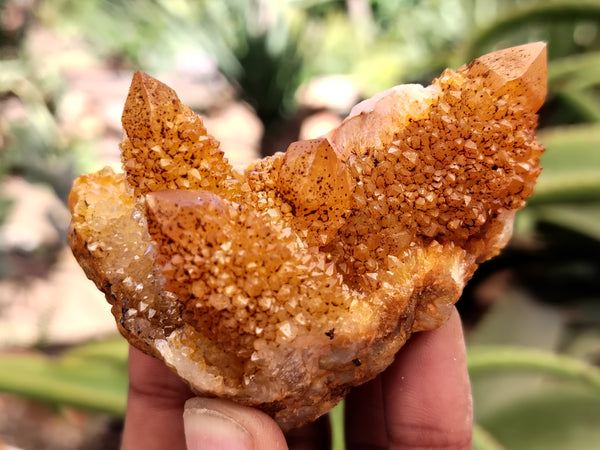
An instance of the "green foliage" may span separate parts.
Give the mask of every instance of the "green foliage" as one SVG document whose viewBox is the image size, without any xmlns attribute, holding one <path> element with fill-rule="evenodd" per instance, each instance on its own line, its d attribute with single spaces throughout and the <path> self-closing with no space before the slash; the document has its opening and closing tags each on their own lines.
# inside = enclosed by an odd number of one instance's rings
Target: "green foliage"
<svg viewBox="0 0 600 450">
<path fill-rule="evenodd" d="M 495 439 L 493 435 L 483 428 L 477 424 L 474 424 L 472 439 L 473 449 L 476 450 L 505 450 L 503 446 Z"/>
<path fill-rule="evenodd" d="M 47 25 L 60 30 L 63 34 L 85 39 L 93 50 L 102 58 L 109 58 L 148 70 L 172 63 L 169 54 L 175 50 L 174 46 L 178 39 L 183 40 L 186 31 L 180 28 L 164 8 L 165 3 L 157 0 L 135 0 L 131 1 L 119 0 L 92 0 L 88 1 L 66 0 L 54 0 L 49 2 L 41 2 L 38 17 Z M 166 36 L 172 36 L 169 40 Z"/>
<path fill-rule="evenodd" d="M 0 227 L 6 219 L 11 208 L 13 204 L 13 203 L 12 199 L 0 195 Z M 0 257 L 0 267 L 2 267 L 2 257 Z"/>
<path fill-rule="evenodd" d="M 468 353 L 468 363 L 470 376 L 476 378 L 492 374 L 496 376 L 501 375 L 506 372 L 526 372 L 538 375 L 545 375 L 561 379 L 573 384 L 580 384 L 588 388 L 600 397 L 600 369 L 578 359 L 532 348 L 481 346 L 470 346 Z"/>
<path fill-rule="evenodd" d="M 13 49 L 10 56 L 0 60 L 0 128 L 2 147 L 0 151 L 0 178 L 9 174 L 19 175 L 33 182 L 45 183 L 51 186 L 62 199 L 66 199 L 74 173 L 82 169 L 84 142 L 76 137 L 67 138 L 60 128 L 55 110 L 61 94 L 62 85 L 54 71 L 42 69 L 40 61 L 32 61 L 23 41 L 19 41 L 19 47 Z"/>
<path fill-rule="evenodd" d="M 600 200 L 600 149 L 600 126 L 599 124 L 565 127 L 556 127 L 548 128 L 539 132 L 539 137 L 547 150 L 542 157 L 543 172 L 539 179 L 535 189 L 535 194 L 530 201 L 531 206 L 543 203 L 553 203 L 569 201 Z"/>
<path fill-rule="evenodd" d="M 548 69 L 548 83 L 553 91 L 570 91 L 584 89 L 596 86 L 600 83 L 600 52 L 596 51 L 566 56 L 550 62 Z"/>
<path fill-rule="evenodd" d="M 205 30 L 205 34 L 202 38 L 203 42 L 211 42 L 208 47 L 217 60 L 224 73 L 241 88 L 242 95 L 255 109 L 259 117 L 267 124 L 281 117 L 289 117 L 294 110 L 294 96 L 303 76 L 302 70 L 307 64 L 306 55 L 301 53 L 302 32 L 306 19 L 303 10 L 288 1 L 277 2 L 239 1 L 229 2 L 199 2 L 194 13 L 200 29 Z"/>
<path fill-rule="evenodd" d="M 592 449 L 594 444 L 600 441 L 600 430 L 598 426 L 600 419 L 600 396 L 573 389 L 559 389 L 555 388 L 536 395 L 525 396 L 513 404 L 482 420 L 481 425 L 492 434 L 504 448 L 514 450 L 535 450 Z"/>
<path fill-rule="evenodd" d="M 10 354 L 6 353 L 0 355 L 0 390 L 38 400 L 57 406 L 73 406 L 93 411 L 106 413 L 121 417 L 125 411 L 127 388 L 127 373 L 126 369 L 128 344 L 122 338 L 113 339 L 85 344 L 68 351 L 59 356 L 48 356 L 37 353 Z"/>
<path fill-rule="evenodd" d="M 331 422 L 332 444 L 332 450 L 344 450 L 345 446 L 344 439 L 344 400 L 331 410 L 329 414 Z"/>
<path fill-rule="evenodd" d="M 597 2 L 581 1 L 553 1 L 549 2 L 530 2 L 533 4 L 520 8 L 516 8 L 509 13 L 493 21 L 487 26 L 477 30 L 471 38 L 466 42 L 464 54 L 466 60 L 471 60 L 499 45 L 506 45 L 506 37 L 517 33 L 517 37 L 524 32 L 531 33 L 533 28 L 542 28 L 538 32 L 545 33 L 552 42 L 553 33 L 564 33 L 564 29 L 557 28 L 557 25 L 566 24 L 568 33 L 572 36 L 573 26 L 583 21 L 600 22 L 600 6 Z M 557 48 L 566 53 L 571 52 L 576 45 L 569 45 L 569 38 L 566 47 L 561 48 L 563 44 L 557 41 Z M 554 56 L 556 50 L 550 48 L 550 55 Z"/>
</svg>

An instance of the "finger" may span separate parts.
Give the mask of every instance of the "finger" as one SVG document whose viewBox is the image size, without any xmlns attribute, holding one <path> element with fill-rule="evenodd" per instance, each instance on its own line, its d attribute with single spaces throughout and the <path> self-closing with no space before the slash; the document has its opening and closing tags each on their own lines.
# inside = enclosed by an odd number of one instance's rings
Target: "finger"
<svg viewBox="0 0 600 450">
<path fill-rule="evenodd" d="M 312 422 L 301 427 L 290 431 L 285 434 L 286 439 L 290 450 L 331 450 L 331 426 L 329 418 L 329 415 L 323 415 L 314 422 Z"/>
<path fill-rule="evenodd" d="M 185 405 L 184 419 L 185 435 L 188 450 L 205 450 L 209 449 L 230 450 L 253 450 L 257 449 L 272 450 L 287 450 L 288 448 L 283 434 L 276 422 L 263 412 L 253 408 L 241 406 L 226 400 L 195 397 L 187 401 Z"/>
<path fill-rule="evenodd" d="M 384 408 L 381 375 L 373 380 L 353 389 L 346 398 L 344 406 L 345 416 L 345 426 L 347 443 L 348 449 L 387 449 L 388 440 L 384 414 Z"/>
<path fill-rule="evenodd" d="M 399 356 L 390 369 L 382 374 L 383 390 L 388 432 L 391 448 L 451 448 L 456 449 L 471 448 L 472 422 L 472 399 L 462 327 L 458 313 L 454 310 L 448 322 L 439 329 L 417 334 L 404 351 L 400 352 Z"/>
<path fill-rule="evenodd" d="M 161 449 L 186 450 L 184 435 L 182 413 L 185 401 L 193 395 L 187 385 L 173 372 L 157 359 L 147 355 L 133 347 L 130 347 L 129 358 L 129 391 L 125 424 L 123 434 L 121 450 L 130 450 L 143 448 L 148 450 Z"/>
<path fill-rule="evenodd" d="M 458 314 L 455 310 L 448 322 L 439 329 L 415 335 L 398 354 L 393 364 L 372 382 L 359 389 L 355 400 L 351 395 L 352 406 L 360 409 L 350 411 L 348 423 L 363 424 L 348 429 L 348 449 L 387 448 L 397 449 L 426 448 L 448 448 L 459 449 L 471 447 L 472 420 L 472 403 L 470 385 L 467 369 L 463 334 Z"/>
</svg>

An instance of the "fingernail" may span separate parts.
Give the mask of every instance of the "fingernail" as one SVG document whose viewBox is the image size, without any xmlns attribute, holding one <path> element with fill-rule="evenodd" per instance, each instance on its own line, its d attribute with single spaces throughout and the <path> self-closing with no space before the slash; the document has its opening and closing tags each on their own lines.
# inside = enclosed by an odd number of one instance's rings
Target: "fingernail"
<svg viewBox="0 0 600 450">
<path fill-rule="evenodd" d="M 253 443 L 251 434 L 241 424 L 218 408 L 218 400 L 213 399 L 193 398 L 186 402 L 183 416 L 186 442 L 188 450 L 212 449 L 233 450 L 253 450 Z"/>
</svg>

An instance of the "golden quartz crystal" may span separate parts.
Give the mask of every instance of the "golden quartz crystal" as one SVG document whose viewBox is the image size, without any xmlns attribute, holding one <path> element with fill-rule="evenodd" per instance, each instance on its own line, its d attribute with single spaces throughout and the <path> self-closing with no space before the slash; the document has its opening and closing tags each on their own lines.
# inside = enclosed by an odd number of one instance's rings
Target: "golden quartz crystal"
<svg viewBox="0 0 600 450">
<path fill-rule="evenodd" d="M 534 135 L 537 113 L 546 93 L 546 46 L 541 42 L 493 52 L 456 71 L 447 70 L 427 88 L 419 85 L 397 86 L 357 105 L 340 126 L 319 139 L 292 143 L 287 151 L 258 161 L 244 171 L 232 170 L 215 139 L 208 135 L 201 118 L 181 103 L 173 90 L 142 72 L 135 73 L 121 119 L 126 133 L 121 145 L 124 175 L 107 168 L 76 180 L 69 199 L 72 215 L 69 244 L 87 274 L 107 296 L 120 331 L 134 346 L 159 358 L 186 380 L 198 395 L 222 397 L 260 408 L 273 416 L 285 431 L 312 420 L 330 410 L 352 387 L 371 379 L 387 367 L 412 333 L 442 326 L 478 264 L 498 253 L 510 238 L 514 214 L 532 193 L 543 148 Z"/>
</svg>

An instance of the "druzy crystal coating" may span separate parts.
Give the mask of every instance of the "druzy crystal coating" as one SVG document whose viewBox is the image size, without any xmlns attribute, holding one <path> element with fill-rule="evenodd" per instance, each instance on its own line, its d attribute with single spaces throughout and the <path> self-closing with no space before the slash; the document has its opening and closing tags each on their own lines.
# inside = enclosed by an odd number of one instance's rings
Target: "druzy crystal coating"
<svg viewBox="0 0 600 450">
<path fill-rule="evenodd" d="M 546 48 L 541 42 L 490 53 L 455 71 L 447 70 L 429 86 L 400 85 L 359 104 L 339 127 L 317 139 L 292 143 L 287 151 L 258 161 L 243 171 L 232 168 L 198 116 L 181 103 L 173 90 L 142 72 L 135 73 L 121 119 L 126 133 L 121 144 L 124 175 L 106 169 L 77 178 L 69 200 L 72 213 L 70 244 L 81 266 L 107 297 L 121 333 L 139 349 L 162 359 L 200 395 L 218 396 L 263 409 L 286 430 L 315 419 L 339 402 L 350 388 L 371 379 L 387 367 L 412 333 L 442 326 L 478 264 L 497 254 L 510 238 L 514 214 L 533 192 L 543 148 L 535 137 L 536 113 L 546 93 Z"/>
</svg>

